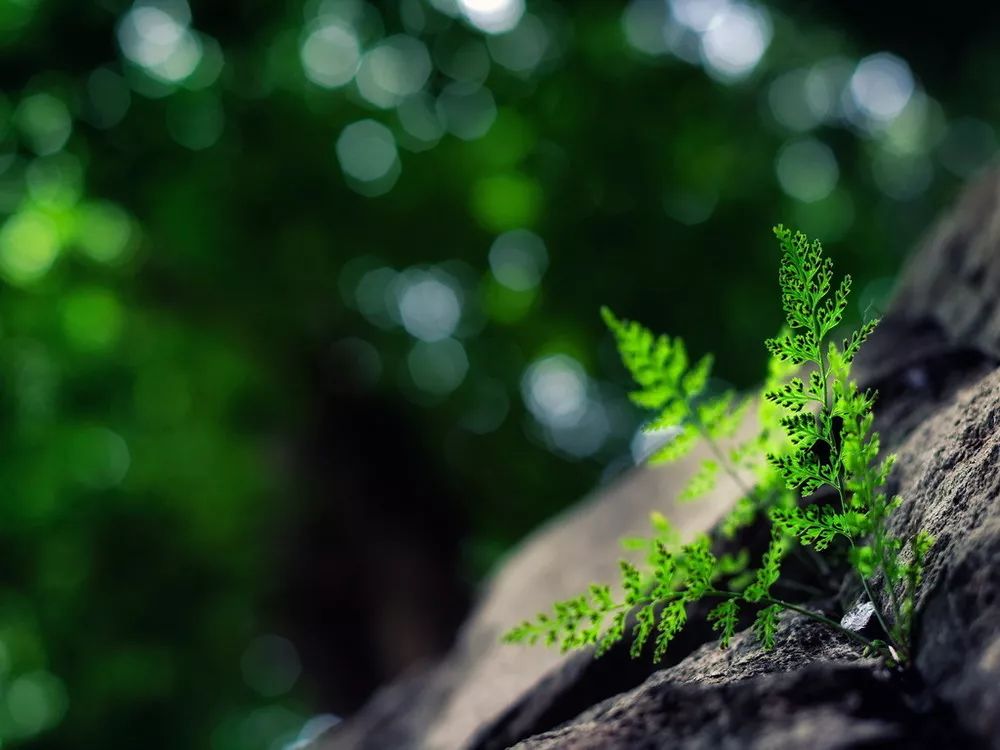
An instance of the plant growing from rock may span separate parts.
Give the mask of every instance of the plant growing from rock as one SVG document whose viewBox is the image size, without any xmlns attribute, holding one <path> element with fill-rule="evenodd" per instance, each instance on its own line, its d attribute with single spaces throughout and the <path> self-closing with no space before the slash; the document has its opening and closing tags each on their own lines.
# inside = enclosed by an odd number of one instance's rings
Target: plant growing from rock
<svg viewBox="0 0 1000 750">
<path fill-rule="evenodd" d="M 607 585 L 592 585 L 587 593 L 555 604 L 553 610 L 513 628 L 505 636 L 506 642 L 554 645 L 566 650 L 595 645 L 599 655 L 624 638 L 631 613 L 631 654 L 638 657 L 651 639 L 657 662 L 686 623 L 691 605 L 704 600 L 715 603 L 706 616 L 724 649 L 736 632 L 743 609 L 754 612 L 753 631 L 763 648 L 772 649 L 781 613 L 798 612 L 843 633 L 869 652 L 882 654 L 891 665 L 908 663 L 914 603 L 931 537 L 920 532 L 906 544 L 888 532 L 889 518 L 902 499 L 889 496 L 884 488 L 895 457 L 879 457 L 879 435 L 872 430 L 875 393 L 860 390 L 851 379 L 851 362 L 879 321 L 867 321 L 838 345 L 831 339 L 846 311 L 852 281 L 848 275 L 834 288 L 832 260 L 824 256 L 820 243 L 778 225 L 774 230 L 782 251 L 779 279 L 787 328 L 766 343 L 772 359 L 758 409 L 759 433 L 728 451 L 722 444 L 734 435 L 751 400 L 738 400 L 732 391 L 710 395 L 711 355 L 691 364 L 682 339 L 655 335 L 637 323 L 620 320 L 605 308 L 601 313 L 616 339 L 623 362 L 639 387 L 629 395 L 636 404 L 654 413 L 646 429 L 667 430 L 673 435 L 649 460 L 654 464 L 674 461 L 688 453 L 699 440 L 707 442 L 712 458 L 704 460 L 679 497 L 687 501 L 712 490 L 721 472 L 730 475 L 743 494 L 720 527 L 729 538 L 761 516 L 770 528 L 770 543 L 755 570 L 746 570 L 747 554 L 717 557 L 707 536 L 679 546 L 664 516 L 654 513 L 652 537 L 625 541 L 626 547 L 647 551 L 644 568 L 622 560 L 620 593 Z M 874 613 L 882 636 L 874 639 L 803 604 L 776 597 L 772 590 L 780 580 L 782 561 L 796 545 L 827 555 L 840 550 L 858 576 L 866 600 L 859 606 Z M 873 595 L 871 581 L 882 581 L 885 603 Z M 821 488 L 833 495 L 833 503 L 822 502 Z M 741 478 L 752 471 L 752 487 Z"/>
</svg>

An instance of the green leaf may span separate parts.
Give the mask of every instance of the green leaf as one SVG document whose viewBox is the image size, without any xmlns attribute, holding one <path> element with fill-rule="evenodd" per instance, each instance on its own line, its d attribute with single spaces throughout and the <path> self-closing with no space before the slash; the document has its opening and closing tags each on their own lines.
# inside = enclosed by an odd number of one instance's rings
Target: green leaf
<svg viewBox="0 0 1000 750">
<path fill-rule="evenodd" d="M 655 611 L 653 605 L 649 604 L 639 609 L 636 613 L 636 623 L 633 628 L 632 639 L 630 654 L 633 658 L 638 658 L 641 654 L 643 648 L 653 632 L 655 621 Z"/>
<path fill-rule="evenodd" d="M 688 423 L 681 428 L 680 432 L 668 439 L 666 443 L 649 457 L 648 461 L 649 465 L 657 465 L 676 461 L 688 454 L 697 442 L 699 436 L 696 428 L 692 424 Z"/>
<path fill-rule="evenodd" d="M 777 629 L 778 621 L 781 610 L 780 605 L 773 604 L 758 611 L 753 627 L 753 632 L 761 644 L 763 649 L 767 651 L 773 650 L 775 643 L 775 637 Z"/>
<path fill-rule="evenodd" d="M 711 459 L 704 459 L 697 472 L 693 475 L 677 498 L 682 502 L 694 500 L 710 492 L 715 488 L 720 468 L 719 463 Z"/>
<path fill-rule="evenodd" d="M 655 663 L 661 661 L 670 642 L 683 627 L 686 621 L 686 607 L 684 601 L 680 599 L 675 599 L 667 604 L 662 610 L 657 627 L 657 634 L 653 659 Z"/>
<path fill-rule="evenodd" d="M 711 354 L 707 354 L 701 358 L 697 364 L 682 376 L 682 388 L 684 395 L 688 398 L 692 398 L 698 396 L 703 391 L 709 377 L 713 363 L 713 358 Z"/>
<path fill-rule="evenodd" d="M 828 505 L 820 509 L 813 504 L 805 508 L 775 509 L 770 513 L 772 521 L 778 529 L 797 538 L 802 545 L 813 546 L 818 552 L 826 549 L 839 534 L 850 540 L 864 529 L 864 519 L 862 514 L 848 512 L 838 513 Z"/>
<path fill-rule="evenodd" d="M 772 533 L 772 537 L 768 549 L 762 557 L 761 564 L 756 573 L 754 580 L 744 592 L 744 598 L 749 602 L 756 602 L 769 595 L 771 588 L 780 576 L 780 564 L 785 551 L 785 546 L 781 534 L 775 529 Z"/>
<path fill-rule="evenodd" d="M 707 620 L 712 623 L 713 630 L 720 633 L 719 648 L 727 649 L 735 632 L 738 618 L 738 605 L 735 598 L 724 600 L 707 614 Z"/>
</svg>

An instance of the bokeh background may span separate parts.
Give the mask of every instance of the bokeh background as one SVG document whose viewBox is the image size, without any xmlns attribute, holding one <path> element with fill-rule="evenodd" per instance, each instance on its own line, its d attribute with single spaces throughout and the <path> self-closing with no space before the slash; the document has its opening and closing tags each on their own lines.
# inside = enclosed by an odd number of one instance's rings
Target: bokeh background
<svg viewBox="0 0 1000 750">
<path fill-rule="evenodd" d="M 823 238 L 840 267 L 856 275 L 856 314 L 882 307 L 907 251 L 931 219 L 994 154 L 1000 113 L 999 11 L 978 4 L 666 0 L 310 0 L 304 2 L 145 0 L 0 0 L 0 734 L 0 747 L 282 750 L 351 713 L 382 682 L 446 649 L 484 574 L 529 530 L 642 459 L 641 416 L 627 404 L 625 379 L 597 314 L 599 304 L 686 338 L 692 352 L 716 351 L 719 375 L 744 388 L 761 377 L 762 340 L 778 326 L 771 224 L 781 221 Z"/>
</svg>

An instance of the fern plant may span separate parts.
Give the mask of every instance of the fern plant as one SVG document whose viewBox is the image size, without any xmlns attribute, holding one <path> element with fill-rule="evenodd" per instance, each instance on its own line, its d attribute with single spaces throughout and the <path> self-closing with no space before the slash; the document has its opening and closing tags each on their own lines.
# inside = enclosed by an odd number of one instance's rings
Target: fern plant
<svg viewBox="0 0 1000 750">
<path fill-rule="evenodd" d="M 888 496 L 885 487 L 894 457 L 880 458 L 879 435 L 872 430 L 875 393 L 860 390 L 851 379 L 851 362 L 878 323 L 869 320 L 837 345 L 832 339 L 846 312 L 852 282 L 848 275 L 834 288 L 832 260 L 824 256 L 820 243 L 778 225 L 774 230 L 782 251 L 779 280 L 787 328 L 765 343 L 772 356 L 758 410 L 759 432 L 749 439 L 727 449 L 751 402 L 730 391 L 710 394 L 711 355 L 691 363 L 682 339 L 655 335 L 638 323 L 621 320 L 605 308 L 601 314 L 616 339 L 623 362 L 638 386 L 629 396 L 638 405 L 653 412 L 647 430 L 668 430 L 672 437 L 649 459 L 652 464 L 676 461 L 703 439 L 712 457 L 703 461 L 678 498 L 687 501 L 711 491 L 723 473 L 739 487 L 742 495 L 720 527 L 727 537 L 760 518 L 770 526 L 770 542 L 756 569 L 746 570 L 748 554 L 717 557 L 707 536 L 681 546 L 663 515 L 654 514 L 652 537 L 626 541 L 627 548 L 647 551 L 644 569 L 622 560 L 620 588 L 593 584 L 587 593 L 555 604 L 553 609 L 510 630 L 503 638 L 510 643 L 542 643 L 566 650 L 593 645 L 599 655 L 624 638 L 631 613 L 631 653 L 635 658 L 652 639 L 657 662 L 687 621 L 691 606 L 704 600 L 715 603 L 706 616 L 724 649 L 735 634 L 744 609 L 754 612 L 752 631 L 764 649 L 773 649 L 780 615 L 788 611 L 805 615 L 845 634 L 870 653 L 881 653 L 890 665 L 908 663 L 915 598 L 932 538 L 920 532 L 905 545 L 888 531 L 889 518 L 902 499 Z M 825 554 L 843 548 L 882 632 L 872 639 L 803 604 L 776 597 L 771 590 L 780 581 L 782 560 L 797 546 Z M 837 501 L 832 505 L 817 500 L 822 487 L 831 487 Z M 873 596 L 871 580 L 881 580 L 885 598 Z"/>
</svg>

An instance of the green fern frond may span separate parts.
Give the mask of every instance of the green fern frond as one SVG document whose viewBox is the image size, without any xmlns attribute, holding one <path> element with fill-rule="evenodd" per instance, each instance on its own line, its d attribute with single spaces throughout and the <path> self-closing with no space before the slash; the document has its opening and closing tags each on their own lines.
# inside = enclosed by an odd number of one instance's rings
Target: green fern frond
<svg viewBox="0 0 1000 750">
<path fill-rule="evenodd" d="M 719 640 L 719 646 L 724 649 L 728 647 L 733 636 L 738 622 L 739 607 L 736 599 L 726 599 L 708 613 L 707 620 L 712 624 L 713 630 L 720 633 Z"/>
<path fill-rule="evenodd" d="M 695 500 L 711 492 L 716 486 L 720 468 L 719 462 L 711 459 L 707 459 L 702 461 L 697 472 L 692 476 L 677 498 L 683 502 Z"/>
<path fill-rule="evenodd" d="M 669 438 L 665 444 L 650 455 L 646 462 L 652 466 L 675 462 L 689 453 L 697 442 L 699 438 L 698 430 L 692 423 L 688 422 L 681 426 L 675 434 Z"/>
<path fill-rule="evenodd" d="M 769 596 L 771 587 L 777 582 L 780 576 L 780 566 L 786 550 L 784 539 L 778 530 L 774 528 L 768 549 L 762 557 L 761 564 L 756 573 L 754 580 L 746 589 L 743 594 L 744 598 L 749 602 L 758 602 Z"/>
<path fill-rule="evenodd" d="M 782 610 L 781 606 L 777 604 L 772 604 L 763 608 L 758 611 L 753 626 L 753 632 L 756 637 L 765 651 L 773 650 L 775 643 L 775 639 L 779 617 Z"/>
<path fill-rule="evenodd" d="M 726 451 L 716 441 L 733 436 L 751 399 L 735 403 L 734 393 L 706 394 L 713 361 L 708 355 L 691 366 L 683 340 L 655 335 L 637 323 L 620 320 L 605 308 L 601 312 L 617 341 L 622 360 L 637 384 L 631 400 L 654 413 L 647 428 L 672 432 L 671 438 L 650 458 L 650 464 L 675 460 L 688 453 L 700 437 L 706 440 L 714 458 L 704 460 L 679 497 L 683 501 L 711 491 L 723 470 L 742 486 L 744 472 L 751 470 L 756 479 L 720 526 L 731 537 L 763 514 L 771 524 L 771 541 L 756 570 L 749 568 L 747 551 L 717 558 L 706 536 L 678 548 L 677 536 L 663 515 L 652 515 L 653 534 L 647 538 L 626 540 L 626 548 L 646 553 L 644 568 L 622 561 L 620 589 L 594 585 L 583 595 L 554 604 L 553 609 L 512 629 L 505 637 L 510 642 L 545 643 L 565 649 L 592 646 L 601 654 L 625 637 L 627 615 L 634 617 L 630 650 L 637 657 L 653 639 L 653 658 L 658 661 L 686 622 L 690 605 L 709 598 L 721 600 L 706 615 L 723 648 L 733 639 L 742 604 L 758 607 L 752 630 L 764 649 L 774 648 L 780 613 L 788 609 L 838 629 L 867 648 L 890 655 L 892 664 L 907 660 L 916 594 L 932 539 L 921 532 L 907 546 L 888 532 L 889 518 L 902 501 L 885 490 L 894 457 L 880 457 L 880 438 L 873 429 L 875 393 L 859 389 L 851 379 L 851 363 L 878 323 L 869 320 L 845 339 L 841 350 L 829 339 L 843 323 L 852 287 L 849 275 L 834 285 L 832 260 L 824 256 L 821 244 L 778 225 L 774 230 L 782 251 L 779 280 L 786 327 L 766 343 L 771 354 L 762 398 L 758 402 L 759 433 Z M 822 553 L 839 538 L 845 539 L 849 559 L 871 601 L 887 641 L 871 640 L 804 606 L 775 599 L 771 594 L 793 539 Z M 825 485 L 832 486 L 841 507 L 802 504 L 802 500 Z M 870 592 L 868 579 L 878 577 L 890 602 L 885 612 Z"/>
<path fill-rule="evenodd" d="M 804 508 L 774 509 L 771 513 L 772 522 L 781 531 L 797 538 L 801 544 L 814 547 L 817 551 L 822 551 L 828 547 L 839 534 L 849 541 L 863 531 L 864 515 L 851 511 L 839 513 L 829 506 L 824 506 L 821 510 L 813 504 Z"/>
<path fill-rule="evenodd" d="M 649 463 L 653 465 L 675 461 L 687 454 L 697 442 L 702 424 L 695 406 L 702 398 L 712 371 L 713 359 L 711 355 L 704 355 L 692 367 L 682 338 L 656 335 L 638 323 L 617 318 L 611 310 L 605 307 L 601 309 L 602 317 L 615 338 L 622 361 L 638 387 L 629 394 L 633 403 L 655 413 L 644 428 L 649 431 L 670 430 L 678 431 L 658 450 L 650 457 Z M 719 407 L 721 402 L 716 401 L 711 412 L 711 428 L 724 431 L 729 426 L 723 422 L 729 409 Z"/>
<path fill-rule="evenodd" d="M 670 643 L 685 625 L 687 617 L 687 612 L 684 600 L 680 599 L 671 600 L 662 610 L 657 625 L 657 633 L 653 658 L 654 663 L 661 661 Z"/>
</svg>

